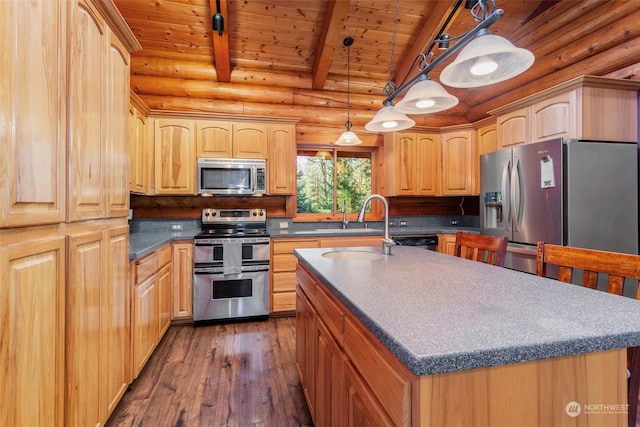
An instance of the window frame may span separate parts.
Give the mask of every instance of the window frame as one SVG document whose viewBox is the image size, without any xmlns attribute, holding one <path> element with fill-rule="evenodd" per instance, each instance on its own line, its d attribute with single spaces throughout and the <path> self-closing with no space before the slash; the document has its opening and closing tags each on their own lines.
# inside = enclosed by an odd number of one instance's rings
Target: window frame
<svg viewBox="0 0 640 427">
<path fill-rule="evenodd" d="M 293 199 L 295 212 L 293 219 L 294 222 L 329 222 L 342 221 L 342 216 L 337 205 L 337 190 L 333 195 L 334 199 L 333 203 L 334 209 L 334 213 L 297 213 L 297 176 L 298 172 L 297 167 L 297 160 L 298 152 L 302 150 L 307 151 L 315 150 L 332 152 L 332 157 L 334 164 L 334 189 L 336 189 L 337 177 L 337 168 L 335 167 L 338 157 L 337 153 L 341 151 L 356 152 L 366 152 L 370 153 L 371 163 L 371 186 L 372 194 L 379 193 L 380 183 L 380 148 L 376 146 L 342 146 L 315 144 L 308 144 L 300 143 L 296 145 L 296 191 Z M 367 213 L 366 219 L 370 221 L 378 221 L 382 220 L 384 215 L 381 203 L 374 203 L 370 205 L 371 211 Z M 351 221 L 357 220 L 357 213 L 347 213 L 347 218 Z"/>
</svg>

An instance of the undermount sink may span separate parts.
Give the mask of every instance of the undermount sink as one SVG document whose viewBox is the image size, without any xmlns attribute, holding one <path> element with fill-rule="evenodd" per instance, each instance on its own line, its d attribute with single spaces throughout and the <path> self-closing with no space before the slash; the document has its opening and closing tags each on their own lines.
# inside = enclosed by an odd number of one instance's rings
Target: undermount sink
<svg viewBox="0 0 640 427">
<path fill-rule="evenodd" d="M 372 261 L 384 259 L 386 257 L 381 253 L 372 251 L 358 250 L 337 250 L 324 253 L 322 256 L 327 258 L 340 260 L 355 261 Z"/>
</svg>

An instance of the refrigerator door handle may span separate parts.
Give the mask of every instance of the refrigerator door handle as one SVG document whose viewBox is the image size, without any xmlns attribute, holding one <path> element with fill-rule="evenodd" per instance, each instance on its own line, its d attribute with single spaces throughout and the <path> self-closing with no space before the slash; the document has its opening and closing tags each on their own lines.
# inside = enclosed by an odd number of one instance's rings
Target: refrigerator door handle
<svg viewBox="0 0 640 427">
<path fill-rule="evenodd" d="M 506 196 L 507 192 L 507 182 L 508 174 L 510 163 L 510 158 L 505 159 L 502 174 L 502 189 L 503 201 Z M 505 231 L 510 231 L 509 220 L 511 212 L 503 213 L 503 218 L 505 218 L 504 223 L 504 227 Z"/>
<path fill-rule="evenodd" d="M 514 156 L 512 169 L 511 174 L 511 183 L 510 194 L 512 225 L 514 231 L 519 232 L 518 219 L 518 214 L 517 209 L 519 200 L 516 199 L 516 192 L 520 185 L 518 177 L 519 160 L 519 156 Z"/>
</svg>

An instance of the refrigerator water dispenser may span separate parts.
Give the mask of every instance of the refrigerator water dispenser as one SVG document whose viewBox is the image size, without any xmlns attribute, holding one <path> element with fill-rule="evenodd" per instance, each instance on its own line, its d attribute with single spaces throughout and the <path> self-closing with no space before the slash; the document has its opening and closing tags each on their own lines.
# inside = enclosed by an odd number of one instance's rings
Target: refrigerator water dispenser
<svg viewBox="0 0 640 427">
<path fill-rule="evenodd" d="M 502 192 L 485 192 L 484 195 L 484 228 L 502 228 Z"/>
</svg>

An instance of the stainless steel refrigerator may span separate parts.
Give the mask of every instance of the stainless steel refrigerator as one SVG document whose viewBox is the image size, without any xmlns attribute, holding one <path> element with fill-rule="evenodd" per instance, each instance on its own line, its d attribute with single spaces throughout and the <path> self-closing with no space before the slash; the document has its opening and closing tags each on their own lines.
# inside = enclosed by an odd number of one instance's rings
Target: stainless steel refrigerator
<svg viewBox="0 0 640 427">
<path fill-rule="evenodd" d="M 505 267 L 535 274 L 536 245 L 538 241 L 562 245 L 638 254 L 638 145 L 633 143 L 599 142 L 568 139 L 556 139 L 516 147 L 482 155 L 480 159 L 480 226 L 482 234 L 508 237 L 509 244 Z"/>
</svg>

